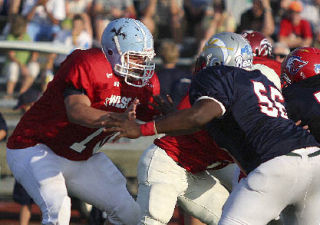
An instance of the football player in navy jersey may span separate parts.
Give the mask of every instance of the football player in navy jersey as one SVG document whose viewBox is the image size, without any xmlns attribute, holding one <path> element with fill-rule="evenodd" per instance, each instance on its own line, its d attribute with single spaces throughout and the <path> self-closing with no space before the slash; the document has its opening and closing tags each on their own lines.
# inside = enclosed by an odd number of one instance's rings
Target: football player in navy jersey
<svg viewBox="0 0 320 225">
<path fill-rule="evenodd" d="M 284 104 L 284 99 L 279 89 L 257 70 L 249 71 L 234 67 L 222 65 L 225 60 L 234 60 L 238 63 L 248 63 L 243 60 L 251 49 L 242 48 L 239 57 L 233 58 L 228 56 L 231 39 L 223 41 L 217 39 L 209 41 L 206 47 L 215 49 L 214 53 L 206 58 L 212 66 L 202 70 L 193 77 L 189 95 L 192 107 L 172 113 L 161 119 L 143 124 L 139 124 L 132 120 L 124 120 L 115 115 L 111 115 L 113 122 L 105 123 L 114 127 L 108 130 L 121 132 L 116 139 L 123 137 L 136 138 L 142 135 L 146 136 L 158 133 L 188 133 L 205 127 L 220 147 L 226 148 L 242 170 L 248 176 L 240 181 L 232 192 L 224 206 L 219 225 L 263 225 L 278 217 L 281 211 L 288 205 L 296 205 L 296 224 L 318 225 L 320 221 L 318 210 L 320 206 L 320 145 L 312 135 L 289 119 Z"/>
<path fill-rule="evenodd" d="M 287 111 L 288 111 L 288 116 L 295 121 L 301 120 L 303 125 L 308 125 L 310 132 L 314 135 L 318 142 L 320 142 L 320 76 L 318 76 L 320 73 L 320 50 L 316 48 L 306 47 L 295 49 L 291 54 L 290 53 L 282 64 L 282 82 L 285 86 L 283 89 L 283 94 L 285 98 Z"/>
<path fill-rule="evenodd" d="M 318 76 L 320 72 L 320 50 L 316 48 L 306 47 L 296 49 L 288 55 L 282 65 L 282 72 L 281 79 L 283 88 L 282 91 L 285 98 L 288 115 L 292 120 L 296 121 L 300 120 L 302 125 L 307 125 L 311 134 L 320 142 L 320 76 Z M 295 224 L 291 221 L 297 217 L 294 213 L 295 207 L 291 206 L 285 209 L 281 216 L 281 218 L 285 224 Z"/>
</svg>

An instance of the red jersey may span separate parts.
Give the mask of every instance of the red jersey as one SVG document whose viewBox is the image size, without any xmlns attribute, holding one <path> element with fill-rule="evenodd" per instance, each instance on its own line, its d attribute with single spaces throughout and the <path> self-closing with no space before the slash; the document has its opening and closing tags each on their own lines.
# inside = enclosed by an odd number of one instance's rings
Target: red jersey
<svg viewBox="0 0 320 225">
<path fill-rule="evenodd" d="M 202 171 L 206 169 L 213 164 L 218 164 L 213 168 L 217 169 L 221 168 L 225 166 L 233 161 L 227 152 L 219 148 L 213 139 L 209 135 L 204 129 L 200 131 L 189 135 L 173 136 L 165 136 L 161 138 L 154 141 L 154 144 L 165 150 L 168 155 L 181 166 L 190 172 L 195 173 Z M 183 109 L 191 107 L 188 94 L 181 102 L 178 107 L 178 109 Z"/>
<path fill-rule="evenodd" d="M 111 65 L 107 60 L 101 49 L 91 49 L 87 50 L 75 50 L 61 65 L 59 70 L 43 95 L 22 118 L 7 143 L 7 147 L 11 149 L 17 149 L 26 148 L 41 143 L 45 144 L 49 147 L 58 155 L 71 160 L 86 160 L 104 144 L 114 134 L 103 132 L 103 128 L 90 128 L 69 122 L 67 117 L 63 94 L 66 87 L 72 86 L 78 89 L 83 89 L 90 100 L 93 108 L 111 112 L 124 112 L 130 104 L 136 98 L 140 99 L 140 103 L 137 109 L 137 118 L 144 121 L 150 121 L 157 112 L 148 105 L 148 102 L 153 100 L 152 95 L 159 95 L 160 91 L 159 81 L 156 75 L 152 77 L 147 85 L 141 88 L 131 86 L 125 83 L 122 78 L 114 74 Z"/>
<path fill-rule="evenodd" d="M 301 37 L 302 38 L 311 38 L 313 37 L 310 23 L 306 20 L 304 20 L 302 19 L 298 25 L 293 25 L 291 21 L 287 19 L 283 19 L 280 24 L 280 27 L 279 36 L 283 36 L 286 37 L 293 33 L 297 36 Z"/>
<path fill-rule="evenodd" d="M 254 58 L 253 56 L 253 64 L 261 64 L 266 66 L 274 70 L 279 77 L 281 76 L 281 63 L 273 59 L 266 57 L 255 56 Z"/>
</svg>

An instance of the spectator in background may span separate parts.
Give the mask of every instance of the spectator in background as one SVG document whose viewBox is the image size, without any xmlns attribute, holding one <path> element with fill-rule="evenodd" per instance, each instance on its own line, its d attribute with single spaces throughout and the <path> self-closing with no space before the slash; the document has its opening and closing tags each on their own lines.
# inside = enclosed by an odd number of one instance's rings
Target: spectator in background
<svg viewBox="0 0 320 225">
<path fill-rule="evenodd" d="M 311 25 L 312 29 L 313 37 L 313 47 L 319 48 L 320 46 L 320 0 L 302 0 L 303 6 L 303 10 L 301 13 L 301 17 L 304 19 L 309 21 Z"/>
<path fill-rule="evenodd" d="M 8 133 L 8 129 L 7 124 L 1 112 L 0 113 L 0 142 L 5 141 L 7 137 Z"/>
<path fill-rule="evenodd" d="M 66 0 L 66 12 L 67 18 L 71 18 L 72 19 L 74 15 L 78 14 L 82 14 L 84 13 L 88 15 L 90 14 L 90 11 L 92 6 L 93 0 Z"/>
<path fill-rule="evenodd" d="M 173 39 L 177 43 L 182 43 L 182 21 L 184 13 L 182 5 L 183 1 L 181 0 L 147 0 L 140 3 L 140 7 L 141 17 L 141 21 L 149 28 L 153 35 L 156 41 L 159 39 L 169 38 Z"/>
<path fill-rule="evenodd" d="M 133 0 L 94 0 L 92 12 L 94 25 L 95 41 L 100 44 L 102 34 L 105 28 L 109 23 L 111 21 L 118 18 L 125 17 L 132 18 L 136 18 L 136 11 L 133 2 Z"/>
<path fill-rule="evenodd" d="M 25 0 L 23 4 L 22 15 L 29 21 L 27 29 L 28 34 L 31 36 L 32 40 L 37 41 L 52 41 L 55 33 L 57 33 L 60 29 L 59 23 L 65 19 L 66 15 L 65 4 L 65 0 Z"/>
<path fill-rule="evenodd" d="M 15 182 L 13 192 L 13 200 L 20 205 L 21 205 L 19 219 L 20 225 L 28 225 L 31 218 L 31 210 L 32 204 L 34 204 L 33 200 L 25 190 L 20 183 L 18 183 L 15 179 Z M 35 89 L 31 88 L 21 95 L 19 97 L 17 104 L 13 109 L 15 110 L 20 109 L 22 114 L 26 113 L 31 107 L 40 97 L 40 91 L 39 91 Z"/>
<path fill-rule="evenodd" d="M 290 53 L 290 49 L 283 43 L 279 42 L 276 42 L 273 46 L 273 55 L 276 61 L 280 62 L 281 63 L 283 62 L 286 56 Z"/>
<path fill-rule="evenodd" d="M 246 30 L 253 30 L 261 32 L 264 36 L 268 37 L 272 35 L 274 31 L 275 26 L 272 14 L 272 9 L 270 5 L 270 0 L 253 0 L 253 6 L 241 15 L 241 19 L 240 24 L 237 29 L 237 32 L 240 33 Z"/>
<path fill-rule="evenodd" d="M 312 27 L 313 31 L 319 26 L 320 22 L 320 0 L 301 0 L 302 6 L 303 4 L 303 9 L 301 13 L 301 18 L 302 18 L 309 21 Z"/>
<path fill-rule="evenodd" d="M 214 0 L 214 17 L 210 24 L 208 28 L 205 32 L 204 37 L 201 41 L 198 52 L 201 52 L 204 45 L 208 39 L 212 36 L 217 33 L 224 32 L 235 32 L 236 28 L 236 23 L 235 19 L 230 12 L 226 11 L 226 4 L 224 0 Z"/>
<path fill-rule="evenodd" d="M 289 14 L 288 18 L 286 18 L 282 19 L 280 26 L 279 37 L 279 41 L 286 44 L 290 49 L 293 49 L 299 47 L 306 47 L 311 45 L 313 40 L 312 31 L 310 23 L 308 21 L 301 18 L 301 13 L 303 9 L 302 3 L 298 1 L 292 1 L 289 6 Z"/>
<path fill-rule="evenodd" d="M 60 24 L 66 17 L 66 4 L 65 0 L 26 0 L 23 2 L 22 15 L 25 16 L 28 22 L 27 31 L 31 37 L 33 41 L 53 41 L 54 37 L 61 29 Z M 36 53 L 34 58 L 38 59 L 40 53 Z M 49 57 L 47 61 L 50 61 Z"/>
<path fill-rule="evenodd" d="M 91 14 L 92 4 L 93 0 L 66 0 L 66 20 L 68 24 L 68 28 L 72 29 L 72 20 L 75 15 L 79 15 L 80 14 L 84 21 L 86 31 L 91 35 L 89 36 L 93 36 L 93 32 L 92 27 L 90 15 Z"/>
<path fill-rule="evenodd" d="M 40 70 L 39 64 L 36 60 L 36 54 L 29 51 L 8 51 L 8 58 L 5 67 L 5 75 L 6 73 L 8 78 L 7 81 L 7 89 L 6 98 L 12 98 L 13 96 L 15 87 L 18 80 L 19 74 L 21 74 L 23 78 L 19 92 L 20 94 L 24 92 L 30 88 L 38 74 Z M 10 27 L 10 32 L 6 39 L 9 41 L 18 41 L 16 40 L 25 41 L 31 41 L 30 36 L 26 32 L 26 28 L 27 24 L 25 19 L 19 15 L 14 15 L 12 18 L 11 29 Z"/>
<path fill-rule="evenodd" d="M 272 2 L 270 2 L 272 9 L 274 22 L 275 24 L 275 28 L 272 38 L 274 41 L 278 41 L 278 36 L 280 28 L 280 24 L 282 19 L 288 16 L 288 13 L 291 0 L 269 0 Z"/>
<path fill-rule="evenodd" d="M 176 106 L 185 95 L 188 89 L 182 91 L 181 96 L 174 92 L 175 86 L 178 81 L 182 78 L 186 77 L 192 72 L 188 72 L 181 69 L 177 68 L 176 64 L 178 61 L 180 56 L 178 46 L 173 41 L 169 40 L 164 40 L 161 44 L 159 51 L 159 54 L 163 64 L 161 68 L 157 72 L 158 77 L 160 84 L 160 96 L 165 99 L 167 95 L 171 96 L 175 106 Z"/>
<path fill-rule="evenodd" d="M 230 12 L 235 19 L 237 25 L 240 24 L 241 17 L 242 13 L 246 11 L 247 10 L 252 7 L 252 1 L 244 0 L 222 0 L 225 2 L 227 11 Z"/>
<path fill-rule="evenodd" d="M 7 22 L 9 14 L 9 10 L 10 6 L 9 0 L 0 0 L 0 28 L 2 31 Z"/>
<path fill-rule="evenodd" d="M 73 46 L 74 49 L 89 49 L 92 45 L 92 36 L 86 31 L 85 21 L 82 16 L 78 14 L 73 16 L 72 23 L 72 30 L 62 30 L 58 32 L 53 42 L 53 43 L 57 43 L 64 44 L 67 46 Z M 42 84 L 42 91 L 45 91 L 47 85 L 53 78 L 53 74 L 56 72 L 60 65 L 65 59 L 67 55 L 58 55 L 53 53 L 49 55 L 47 63 L 45 67 L 44 77 Z"/>
<path fill-rule="evenodd" d="M 207 31 L 213 19 L 214 14 L 214 10 L 213 7 L 214 3 L 213 0 L 184 0 L 185 21 L 186 23 L 186 36 L 196 37 L 196 43 L 200 43 L 198 44 L 201 45 L 201 40 L 203 40 L 205 35 L 205 31 Z M 198 45 L 196 50 L 200 49 Z"/>
<path fill-rule="evenodd" d="M 2 0 L 2 4 L 1 1 L 1 0 L 0 1 L 0 5 L 1 9 L 0 14 L 1 18 L 0 27 L 1 30 L 0 31 L 1 32 L 3 36 L 7 36 L 9 34 L 10 30 L 11 23 L 14 16 L 21 13 L 22 0 Z"/>
</svg>

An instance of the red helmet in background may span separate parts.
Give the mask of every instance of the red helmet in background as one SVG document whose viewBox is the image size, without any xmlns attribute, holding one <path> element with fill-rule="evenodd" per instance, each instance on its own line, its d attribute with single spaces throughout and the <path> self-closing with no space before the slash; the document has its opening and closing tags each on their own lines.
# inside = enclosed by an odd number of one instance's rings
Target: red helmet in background
<svg viewBox="0 0 320 225">
<path fill-rule="evenodd" d="M 251 46 L 253 53 L 254 56 L 266 57 L 271 56 L 272 52 L 272 46 L 270 42 L 262 33 L 256 31 L 250 30 L 248 30 L 241 33 L 241 35 L 246 39 L 247 39 Z"/>
<path fill-rule="evenodd" d="M 298 48 L 291 52 L 286 58 L 283 62 L 281 68 L 281 81 L 284 86 L 286 86 L 291 84 L 320 74 L 320 49 L 315 48 L 311 47 L 301 47 L 303 48 Z"/>
</svg>

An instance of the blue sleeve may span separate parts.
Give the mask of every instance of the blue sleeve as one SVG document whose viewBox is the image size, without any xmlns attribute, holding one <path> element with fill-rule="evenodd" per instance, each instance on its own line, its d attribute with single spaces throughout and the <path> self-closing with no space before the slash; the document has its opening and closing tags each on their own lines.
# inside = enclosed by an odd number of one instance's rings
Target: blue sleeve
<svg viewBox="0 0 320 225">
<path fill-rule="evenodd" d="M 233 79 L 234 81 L 233 71 L 223 66 L 217 66 L 213 67 L 209 67 L 201 71 L 195 75 L 192 81 L 190 89 L 190 99 L 191 105 L 200 98 L 214 99 L 220 102 L 224 106 L 226 110 L 232 105 L 233 101 L 234 94 Z"/>
</svg>

